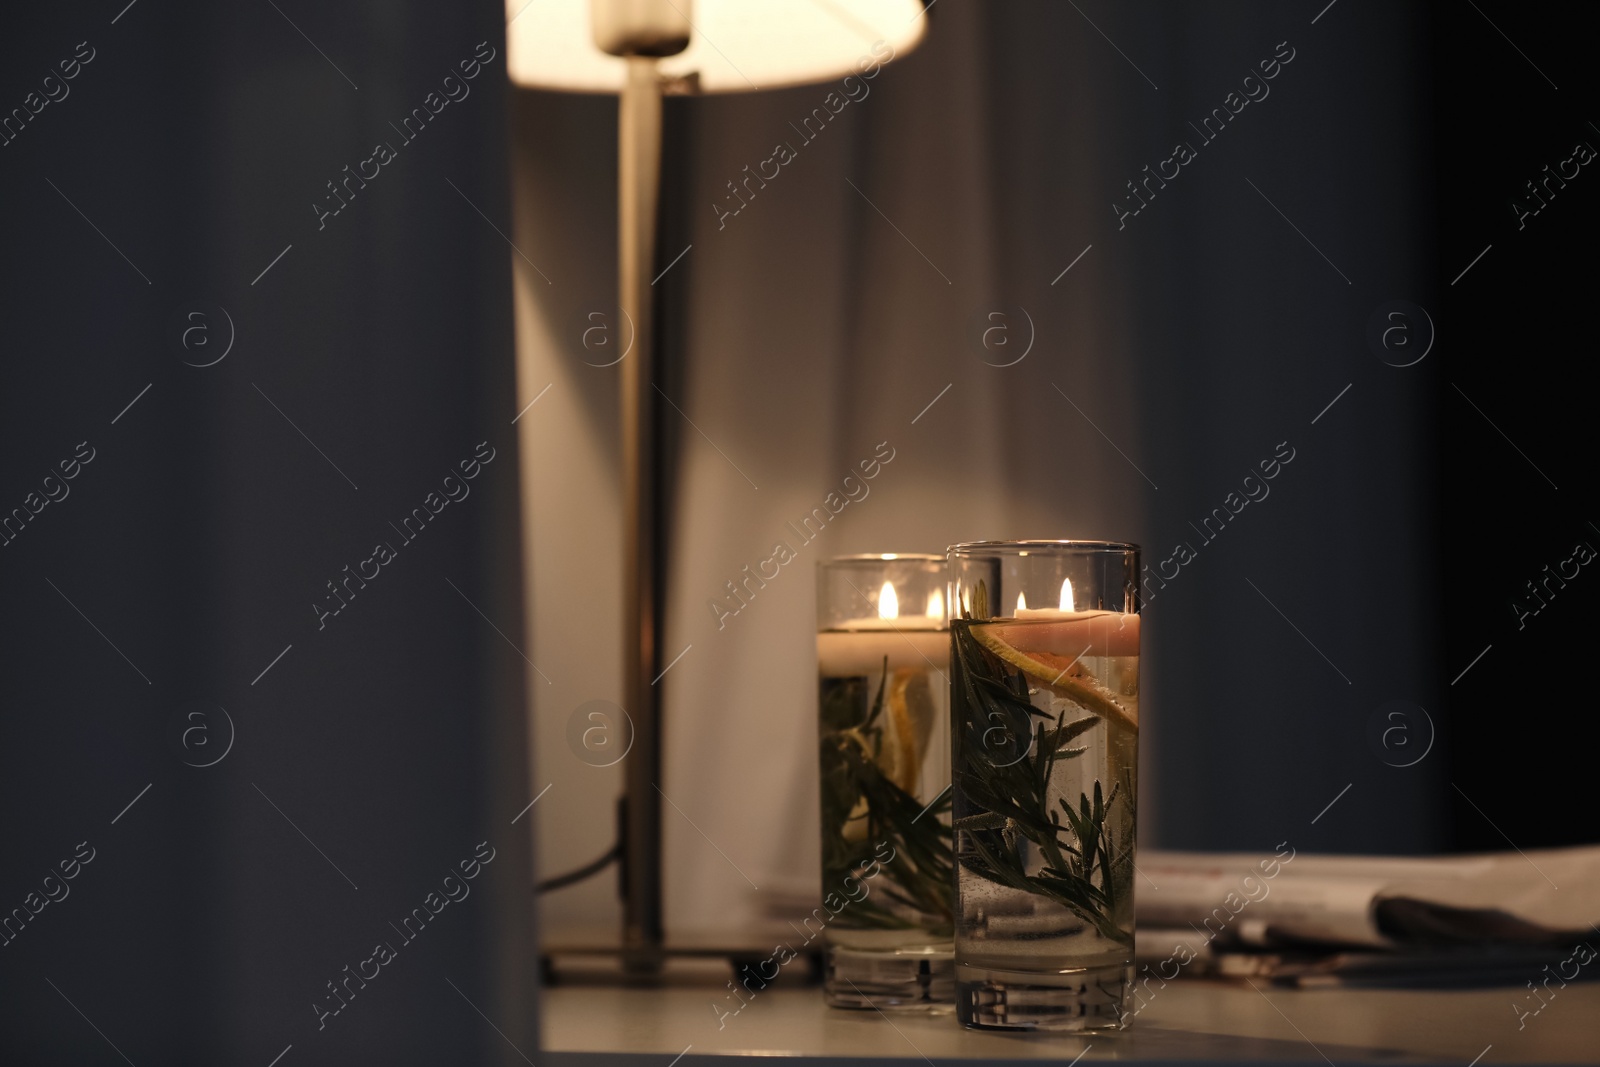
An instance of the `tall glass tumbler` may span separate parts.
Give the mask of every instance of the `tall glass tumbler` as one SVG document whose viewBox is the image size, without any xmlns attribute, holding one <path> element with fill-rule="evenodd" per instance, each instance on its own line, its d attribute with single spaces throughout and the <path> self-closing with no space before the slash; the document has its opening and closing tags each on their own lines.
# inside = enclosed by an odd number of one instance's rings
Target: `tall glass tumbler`
<svg viewBox="0 0 1600 1067">
<path fill-rule="evenodd" d="M 1128 1024 L 1134 948 L 1134 867 L 1139 685 L 1138 546 L 1085 540 L 963 543 L 948 549 L 952 635 L 951 689 L 954 829 L 957 864 L 956 961 L 958 1019 L 972 1028 L 1114 1031 Z"/>
<path fill-rule="evenodd" d="M 820 927 L 825 948 L 825 1001 L 835 1007 L 946 1009 L 954 999 L 953 924 L 954 877 L 951 844 L 949 783 L 947 577 L 943 556 L 886 554 L 842 557 L 818 564 L 819 735 L 823 904 L 805 924 Z"/>
</svg>

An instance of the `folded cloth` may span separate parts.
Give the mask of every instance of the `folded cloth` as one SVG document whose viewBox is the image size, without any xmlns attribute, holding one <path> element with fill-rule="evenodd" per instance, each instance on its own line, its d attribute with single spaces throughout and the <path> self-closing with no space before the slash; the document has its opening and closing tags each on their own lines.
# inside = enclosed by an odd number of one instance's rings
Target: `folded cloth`
<svg viewBox="0 0 1600 1067">
<path fill-rule="evenodd" d="M 1140 880 L 1135 902 L 1140 927 L 1190 928 L 1209 944 L 1262 946 L 1306 944 L 1374 948 L 1562 948 L 1600 934 L 1600 847 L 1412 858 L 1296 854 L 1282 845 L 1274 855 L 1209 854 L 1148 851 L 1138 854 Z"/>
</svg>

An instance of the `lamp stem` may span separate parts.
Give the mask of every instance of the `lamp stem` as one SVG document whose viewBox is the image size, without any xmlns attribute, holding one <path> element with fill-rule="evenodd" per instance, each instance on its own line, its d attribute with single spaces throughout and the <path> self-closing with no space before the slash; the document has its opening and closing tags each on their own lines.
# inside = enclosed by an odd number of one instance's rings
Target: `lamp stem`
<svg viewBox="0 0 1600 1067">
<path fill-rule="evenodd" d="M 632 350 L 621 364 L 621 413 L 624 525 L 623 593 L 624 597 L 623 700 L 634 729 L 633 744 L 625 760 L 624 861 L 624 961 L 630 972 L 658 971 L 663 940 L 660 772 L 662 739 L 656 673 L 658 654 L 659 467 L 656 454 L 655 351 L 651 280 L 655 260 L 662 138 L 662 102 L 655 58 L 629 56 L 627 82 L 619 102 L 619 285 L 621 306 L 633 328 Z"/>
</svg>

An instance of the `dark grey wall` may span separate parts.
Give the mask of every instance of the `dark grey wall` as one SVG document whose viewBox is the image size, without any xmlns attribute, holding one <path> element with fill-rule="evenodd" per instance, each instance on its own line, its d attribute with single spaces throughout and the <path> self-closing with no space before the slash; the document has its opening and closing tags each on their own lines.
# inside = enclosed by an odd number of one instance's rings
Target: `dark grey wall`
<svg viewBox="0 0 1600 1067">
<path fill-rule="evenodd" d="M 474 1008 L 531 1051 L 528 822 L 510 822 L 527 801 L 521 642 L 507 246 L 477 210 L 506 227 L 504 16 L 497 5 L 164 4 L 122 1 L 8 13 L 0 97 L 9 112 L 37 88 L 59 94 L 0 149 L 5 365 L 0 374 L 0 487 L 7 515 L 33 492 L 58 494 L 0 550 L 5 655 L 0 660 L 0 908 L 10 915 L 82 841 L 95 857 L 0 949 L 0 1059 L 34 1063 L 130 1060 L 137 1063 L 268 1062 L 292 1044 L 282 1063 L 495 1061 L 514 1054 Z M 482 42 L 497 57 L 407 145 L 392 128 Z M 392 929 L 483 842 L 495 857 L 409 944 Z M 483 443 L 495 458 L 408 544 L 392 528 Z M 397 155 L 339 215 L 320 222 L 311 205 L 383 140 Z M 386 940 L 397 956 L 321 1029 L 313 1003 Z M 339 614 L 318 621 L 328 582 L 370 557 L 380 541 L 397 553 Z M 42 80 L 84 40 L 93 56 L 65 85 Z M 64 483 L 45 479 L 82 441 L 93 458 Z"/>
</svg>

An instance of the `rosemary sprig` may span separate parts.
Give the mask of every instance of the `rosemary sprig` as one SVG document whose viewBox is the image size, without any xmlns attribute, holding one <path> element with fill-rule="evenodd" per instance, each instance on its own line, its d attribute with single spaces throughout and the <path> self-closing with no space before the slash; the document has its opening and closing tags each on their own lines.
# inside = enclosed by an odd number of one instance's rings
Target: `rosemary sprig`
<svg viewBox="0 0 1600 1067">
<path fill-rule="evenodd" d="M 893 847 L 893 859 L 883 865 L 888 878 L 875 881 L 873 892 L 840 914 L 835 925 L 890 929 L 926 929 L 936 936 L 949 936 L 953 930 L 954 880 L 951 827 L 942 818 L 952 805 L 948 789 L 928 807 L 889 778 L 879 764 L 884 741 L 882 719 L 889 678 L 887 656 L 874 700 L 867 704 L 868 679 L 828 679 L 822 694 L 820 752 L 824 891 L 837 893 L 843 880 L 874 859 L 881 842 Z M 866 822 L 856 841 L 845 836 L 852 815 Z"/>
<path fill-rule="evenodd" d="M 1123 783 L 1114 783 L 1108 796 L 1097 779 L 1091 794 L 1082 794 L 1076 808 L 1065 798 L 1050 802 L 1050 782 L 1058 761 L 1080 757 L 1086 750 L 1071 743 L 1104 720 L 1094 713 L 1068 722 L 1064 712 L 1054 718 L 1031 703 L 1027 675 L 1010 667 L 975 638 L 970 626 L 987 618 L 987 593 L 980 582 L 973 598 L 973 611 L 953 622 L 952 702 L 955 721 L 954 778 L 962 803 L 955 813 L 954 828 L 964 835 L 963 866 L 990 881 L 1054 900 L 1095 927 L 1102 936 L 1123 945 L 1132 945 L 1132 934 L 1121 927 L 1131 901 L 1133 797 Z M 1127 814 L 1117 841 L 1106 824 L 1119 795 Z M 1027 873 L 1027 845 L 1035 847 L 1044 863 L 1035 875 Z M 1029 744 L 1020 754 L 1003 744 Z"/>
</svg>

